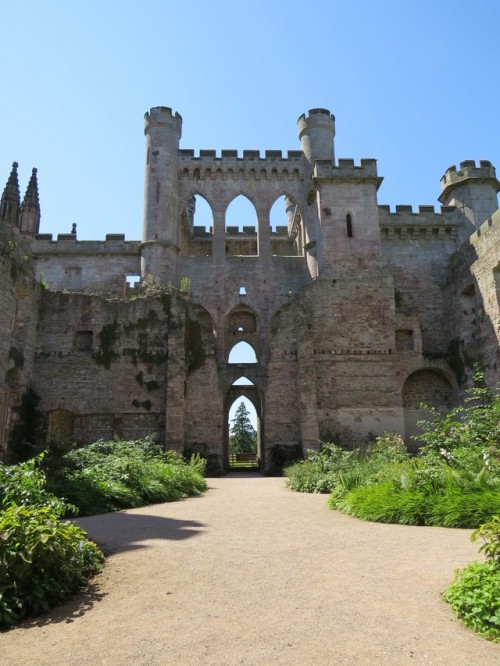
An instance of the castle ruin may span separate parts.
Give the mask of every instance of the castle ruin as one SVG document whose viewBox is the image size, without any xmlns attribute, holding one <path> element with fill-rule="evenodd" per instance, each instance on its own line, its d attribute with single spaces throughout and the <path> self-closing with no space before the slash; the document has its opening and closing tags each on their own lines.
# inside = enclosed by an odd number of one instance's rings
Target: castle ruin
<svg viewBox="0 0 500 666">
<path fill-rule="evenodd" d="M 478 363 L 491 386 L 500 379 L 500 215 L 496 198 L 500 185 L 490 161 L 466 161 L 447 170 L 441 180 L 440 211 L 431 206 L 389 208 L 376 201 L 381 181 L 375 159 L 336 159 L 334 153 L 335 118 L 327 109 L 313 109 L 297 120 L 301 150 L 274 151 L 199 150 L 179 149 L 183 118 L 168 107 L 154 107 L 145 116 L 146 156 L 142 240 L 127 240 L 121 234 L 108 234 L 103 241 L 79 241 L 75 232 L 56 236 L 39 232 L 40 212 L 35 168 L 21 203 L 16 162 L 2 194 L 0 211 L 0 446 L 5 454 L 28 388 L 36 392 L 44 419 L 43 438 L 87 443 L 116 435 L 133 439 L 153 432 L 168 448 L 205 453 L 220 472 L 228 469 L 228 412 L 235 399 L 245 395 L 255 407 L 258 419 L 259 458 L 263 469 L 269 466 L 273 447 L 312 449 L 328 438 L 354 445 L 384 431 L 401 432 L 410 446 L 423 402 L 444 410 L 460 402 Z M 232 202 L 243 195 L 256 209 L 252 221 L 231 226 L 225 216 Z M 231 349 L 243 341 L 254 349 L 256 362 L 230 362 Z M 212 225 L 196 225 L 196 202 L 203 200 L 211 207 Z M 277 200 L 283 207 L 283 226 L 270 227 L 270 211 Z M 130 286 L 130 275 L 141 281 Z"/>
</svg>

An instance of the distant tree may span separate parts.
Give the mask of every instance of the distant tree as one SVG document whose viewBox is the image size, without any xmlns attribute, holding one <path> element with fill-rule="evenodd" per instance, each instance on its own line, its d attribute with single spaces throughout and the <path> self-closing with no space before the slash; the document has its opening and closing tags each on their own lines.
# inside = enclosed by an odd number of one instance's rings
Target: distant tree
<svg viewBox="0 0 500 666">
<path fill-rule="evenodd" d="M 238 406 L 235 414 L 235 418 L 231 420 L 230 439 L 230 448 L 233 453 L 256 453 L 256 432 L 251 423 L 249 417 L 249 413 L 243 401 Z"/>
</svg>

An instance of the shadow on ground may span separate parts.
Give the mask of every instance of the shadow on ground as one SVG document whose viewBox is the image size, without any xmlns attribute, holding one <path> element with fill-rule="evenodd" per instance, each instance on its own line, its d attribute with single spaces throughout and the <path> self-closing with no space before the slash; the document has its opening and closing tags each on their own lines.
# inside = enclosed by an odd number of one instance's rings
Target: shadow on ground
<svg viewBox="0 0 500 666">
<path fill-rule="evenodd" d="M 89 583 L 88 587 L 82 592 L 71 597 L 61 605 L 51 609 L 45 613 L 32 618 L 28 618 L 15 625 L 11 629 L 23 630 L 55 624 L 61 623 L 70 624 L 82 616 L 93 608 L 95 604 L 103 600 L 106 594 L 100 592 L 98 582 L 94 581 Z M 7 633 L 10 629 L 2 629 L 0 633 Z"/>
<path fill-rule="evenodd" d="M 154 539 L 158 539 L 167 541 L 188 539 L 203 534 L 204 524 L 196 521 L 188 520 L 181 520 L 144 513 L 136 513 L 117 512 L 82 518 L 75 521 L 103 550 L 107 555 L 147 547 L 144 542 Z"/>
</svg>

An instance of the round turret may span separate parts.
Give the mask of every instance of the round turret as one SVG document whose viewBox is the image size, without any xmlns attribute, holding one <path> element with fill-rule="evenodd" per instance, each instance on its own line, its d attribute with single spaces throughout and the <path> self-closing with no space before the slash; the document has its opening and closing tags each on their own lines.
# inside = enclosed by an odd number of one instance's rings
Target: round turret
<svg viewBox="0 0 500 666">
<path fill-rule="evenodd" d="M 334 147 L 333 142 L 335 134 L 335 117 L 329 110 L 320 108 L 310 109 L 307 117 L 304 113 L 299 117 L 298 122 L 299 136 L 304 154 L 308 162 L 312 164 L 318 160 L 324 160 L 334 163 Z"/>
<path fill-rule="evenodd" d="M 450 166 L 440 181 L 442 192 L 438 199 L 444 206 L 456 206 L 474 228 L 478 227 L 498 209 L 497 193 L 500 188 L 500 184 L 496 177 L 495 169 L 491 162 L 484 160 L 479 162 L 478 167 L 472 159 L 460 163 L 460 168 Z"/>
<path fill-rule="evenodd" d="M 173 129 L 178 142 L 181 136 L 182 124 L 182 116 L 178 113 L 173 114 L 171 107 L 160 106 L 151 108 L 149 112 L 146 112 L 144 116 L 145 122 L 144 132 L 146 136 L 151 129 L 152 128 L 158 126 Z"/>
<path fill-rule="evenodd" d="M 162 279 L 175 280 L 177 254 L 179 250 L 178 243 L 179 232 L 178 225 L 178 154 L 182 125 L 182 119 L 179 113 L 173 113 L 171 108 L 160 106 L 151 108 L 144 116 L 145 120 L 144 130 L 146 139 L 145 193 L 144 200 L 142 248 L 142 275 L 150 274 Z"/>
</svg>

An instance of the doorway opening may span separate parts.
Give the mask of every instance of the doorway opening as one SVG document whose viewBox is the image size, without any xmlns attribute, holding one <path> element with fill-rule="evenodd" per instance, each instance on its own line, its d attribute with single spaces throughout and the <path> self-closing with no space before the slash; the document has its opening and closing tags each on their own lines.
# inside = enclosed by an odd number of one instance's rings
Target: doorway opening
<svg viewBox="0 0 500 666">
<path fill-rule="evenodd" d="M 241 377 L 232 384 L 227 396 L 226 461 L 228 471 L 256 471 L 261 467 L 262 459 L 261 450 L 260 405 L 260 398 L 256 387 L 247 377 Z"/>
</svg>

